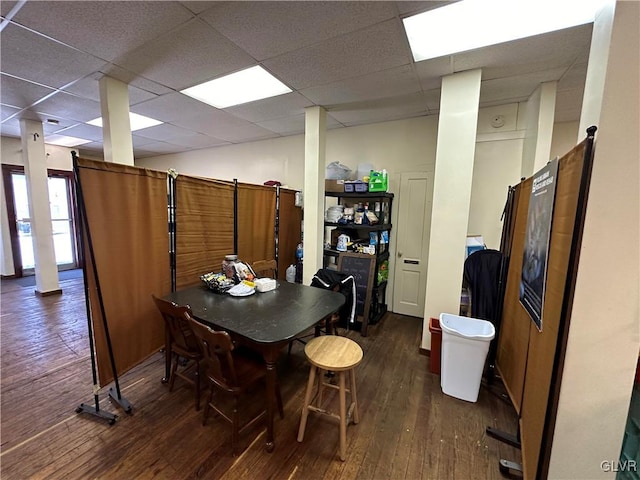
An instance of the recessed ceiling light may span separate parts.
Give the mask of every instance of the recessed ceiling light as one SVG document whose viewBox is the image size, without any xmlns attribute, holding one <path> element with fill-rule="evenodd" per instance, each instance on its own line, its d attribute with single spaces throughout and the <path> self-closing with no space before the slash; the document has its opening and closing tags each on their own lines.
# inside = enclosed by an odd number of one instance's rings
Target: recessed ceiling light
<svg viewBox="0 0 640 480">
<path fill-rule="evenodd" d="M 129 113 L 130 119 L 131 131 L 134 131 L 158 125 L 163 123 L 163 122 L 131 112 Z M 87 122 L 88 124 L 100 127 L 104 125 L 101 117 L 97 118 Z"/>
<path fill-rule="evenodd" d="M 181 93 L 218 108 L 223 108 L 271 97 L 291 92 L 292 90 L 273 76 L 260 66 L 255 66 L 250 68 L 191 87 L 181 91 Z"/>
<path fill-rule="evenodd" d="M 503 0 L 465 0 L 405 18 L 403 22 L 415 62 L 474 49 L 593 22 L 596 13 L 608 0 L 529 0 L 525 1 Z"/>
<path fill-rule="evenodd" d="M 93 142 L 89 140 L 61 135 L 57 135 L 53 134 L 55 135 L 46 136 L 44 142 L 47 144 L 69 147 L 73 147 Z"/>
</svg>

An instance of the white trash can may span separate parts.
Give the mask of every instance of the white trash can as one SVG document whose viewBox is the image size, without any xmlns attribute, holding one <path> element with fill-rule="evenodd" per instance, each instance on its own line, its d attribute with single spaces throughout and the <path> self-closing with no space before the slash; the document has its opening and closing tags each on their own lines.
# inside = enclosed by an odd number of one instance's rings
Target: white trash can
<svg viewBox="0 0 640 480">
<path fill-rule="evenodd" d="M 442 313 L 439 320 L 442 333 L 441 360 L 441 387 L 444 394 L 471 402 L 477 402 L 484 366 L 491 341 L 495 336 L 495 327 L 491 322 L 474 318 L 460 316 L 446 313 Z"/>
</svg>

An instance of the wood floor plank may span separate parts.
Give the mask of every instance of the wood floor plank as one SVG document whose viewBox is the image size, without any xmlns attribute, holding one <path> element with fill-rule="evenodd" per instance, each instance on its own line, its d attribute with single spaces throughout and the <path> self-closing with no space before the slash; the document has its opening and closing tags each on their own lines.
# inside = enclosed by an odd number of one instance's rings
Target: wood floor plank
<svg viewBox="0 0 640 480">
<path fill-rule="evenodd" d="M 192 388 L 178 379 L 172 393 L 160 380 L 164 373 L 163 355 L 159 352 L 120 377 L 121 394 L 134 406 L 131 415 L 123 412 L 107 398 L 108 386 L 99 390 L 100 409 L 119 415 L 113 427 L 89 415 L 74 413 L 79 403 L 93 404 L 91 369 L 82 278 L 64 282 L 63 295 L 47 297 L 34 296 L 33 287 L 18 287 L 2 280 L 0 330 L 1 375 L 0 475 L 3 480 L 46 479 L 209 479 L 306 480 L 399 479 L 499 479 L 498 460 L 502 458 L 520 462 L 520 451 L 485 435 L 485 427 L 491 426 L 514 434 L 518 419 L 509 404 L 483 386 L 477 403 L 465 402 L 442 394 L 438 375 L 430 374 L 428 358 L 419 354 L 422 320 L 390 313 L 364 337 L 354 330 L 339 332 L 358 342 L 364 350 L 363 362 L 355 369 L 361 422 L 347 427 L 347 457 L 345 463 L 338 458 L 339 432 L 337 422 L 311 414 L 303 443 L 296 440 L 309 366 L 304 356 L 304 345 L 295 341 L 290 356 L 284 351 L 277 366 L 286 418 L 274 420 L 276 448 L 272 454 L 264 450 L 264 428 L 259 425 L 240 436 L 238 457 L 232 455 L 229 424 L 211 415 L 206 426 L 202 426 L 202 412 L 194 409 Z M 326 395 L 327 407 L 338 411 L 337 393 L 332 391 Z M 265 401 L 258 390 L 250 401 Z"/>
</svg>

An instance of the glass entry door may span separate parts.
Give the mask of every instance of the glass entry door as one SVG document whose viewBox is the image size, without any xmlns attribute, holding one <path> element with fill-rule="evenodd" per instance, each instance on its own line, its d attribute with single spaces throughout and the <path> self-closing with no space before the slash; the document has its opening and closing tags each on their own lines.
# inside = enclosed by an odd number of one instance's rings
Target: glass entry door
<svg viewBox="0 0 640 480">
<path fill-rule="evenodd" d="M 23 167 L 12 166 L 9 172 L 4 172 L 8 216 L 10 221 L 10 231 L 14 262 L 16 276 L 29 275 L 34 274 L 35 264 L 29 203 L 26 178 Z M 59 270 L 78 268 L 76 234 L 74 226 L 73 192 L 72 183 L 73 177 L 71 172 L 61 171 L 48 171 L 48 187 L 50 211 L 52 224 L 52 233 L 56 262 Z"/>
</svg>

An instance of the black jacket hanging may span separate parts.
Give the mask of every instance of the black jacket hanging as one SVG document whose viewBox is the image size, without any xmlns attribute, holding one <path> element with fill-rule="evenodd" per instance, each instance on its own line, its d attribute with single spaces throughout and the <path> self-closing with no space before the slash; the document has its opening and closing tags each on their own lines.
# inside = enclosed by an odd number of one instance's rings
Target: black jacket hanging
<svg viewBox="0 0 640 480">
<path fill-rule="evenodd" d="M 344 306 L 339 311 L 340 316 L 339 325 L 346 328 L 355 321 L 356 294 L 355 287 L 355 280 L 353 276 L 348 274 L 329 269 L 324 268 L 317 271 L 311 282 L 311 286 L 333 290 L 342 293 L 346 299 Z"/>
</svg>

